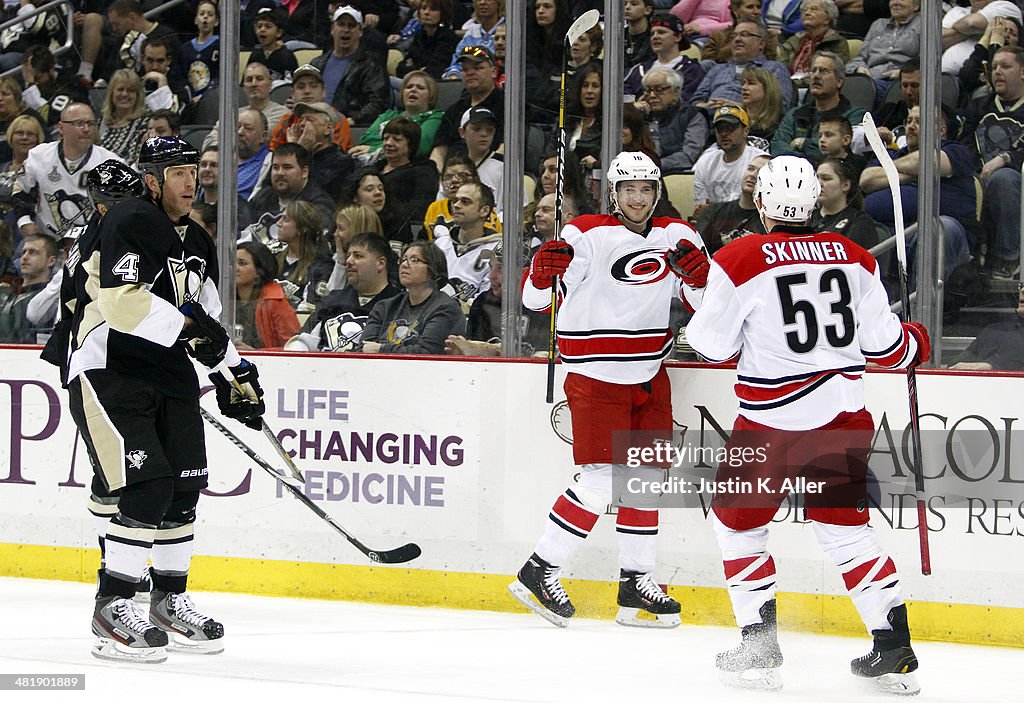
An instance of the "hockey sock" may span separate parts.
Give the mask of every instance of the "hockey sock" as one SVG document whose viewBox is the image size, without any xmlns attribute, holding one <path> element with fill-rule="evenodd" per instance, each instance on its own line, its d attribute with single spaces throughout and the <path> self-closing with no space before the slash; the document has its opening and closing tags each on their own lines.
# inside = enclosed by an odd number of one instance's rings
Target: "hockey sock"
<svg viewBox="0 0 1024 703">
<path fill-rule="evenodd" d="M 134 596 L 135 586 L 147 564 L 157 526 L 141 523 L 118 513 L 110 521 L 106 534 L 105 579 L 101 579 L 100 595 L 119 595 L 130 598 Z"/>
<path fill-rule="evenodd" d="M 889 630 L 892 626 L 888 619 L 889 611 L 903 602 L 897 572 L 893 561 L 878 544 L 876 532 L 868 524 L 853 526 L 832 525 L 813 522 L 815 534 L 821 546 L 841 572 L 848 592 L 869 633 L 875 630 Z"/>
<path fill-rule="evenodd" d="M 187 578 L 194 547 L 194 532 L 195 510 L 199 497 L 199 491 L 176 491 L 164 520 L 160 525 L 155 536 L 152 554 L 154 589 L 168 592 L 181 593 L 186 590 Z"/>
<path fill-rule="evenodd" d="M 619 564 L 621 569 L 645 573 L 651 572 L 655 569 L 659 515 L 658 510 L 647 510 L 624 507 L 619 507 L 616 519 L 616 529 L 619 545 Z"/>
<path fill-rule="evenodd" d="M 727 587 L 738 626 L 743 627 L 761 622 L 760 610 L 764 604 L 775 598 L 776 570 L 773 558 L 767 551 L 768 531 L 766 526 L 745 530 L 734 530 L 724 525 L 713 512 L 712 517 L 713 528 L 723 555 L 723 563 Z"/>
<path fill-rule="evenodd" d="M 573 489 L 569 488 L 557 499 L 549 514 L 545 530 L 534 551 L 540 557 L 550 564 L 558 566 L 565 565 L 590 533 L 600 516 L 595 510 L 586 506 Z"/>
</svg>

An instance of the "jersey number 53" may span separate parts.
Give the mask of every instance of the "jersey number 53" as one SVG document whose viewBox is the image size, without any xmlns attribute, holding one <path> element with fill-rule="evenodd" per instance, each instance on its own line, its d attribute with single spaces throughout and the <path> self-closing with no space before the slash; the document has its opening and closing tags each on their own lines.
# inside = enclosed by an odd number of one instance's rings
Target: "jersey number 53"
<svg viewBox="0 0 1024 703">
<path fill-rule="evenodd" d="M 830 305 L 831 316 L 838 316 L 836 323 L 820 326 L 814 305 L 807 297 L 794 297 L 794 292 L 799 293 L 799 287 L 807 285 L 807 273 L 798 273 L 780 276 L 776 280 L 783 319 L 787 326 L 802 323 L 803 328 L 786 333 L 787 346 L 796 353 L 807 353 L 815 348 L 822 331 L 829 345 L 835 348 L 847 347 L 855 337 L 855 318 L 852 308 L 850 287 L 844 272 L 838 269 L 829 269 L 822 274 L 818 283 L 818 291 L 822 296 L 831 294 L 839 296 Z"/>
</svg>

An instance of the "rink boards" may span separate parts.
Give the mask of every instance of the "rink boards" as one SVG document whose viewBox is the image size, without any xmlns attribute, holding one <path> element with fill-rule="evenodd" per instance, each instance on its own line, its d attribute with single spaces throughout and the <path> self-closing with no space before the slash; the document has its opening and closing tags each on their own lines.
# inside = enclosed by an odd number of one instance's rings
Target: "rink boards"
<svg viewBox="0 0 1024 703">
<path fill-rule="evenodd" d="M 306 494 L 371 547 L 385 549 L 414 540 L 424 555 L 406 566 L 375 566 L 210 427 L 207 433 L 211 485 L 200 506 L 191 586 L 207 590 L 498 610 L 517 610 L 505 587 L 536 542 L 552 502 L 573 474 L 565 405 L 544 404 L 545 365 L 525 362 L 264 355 L 258 359 L 268 407 L 267 421 L 307 475 Z M 930 519 L 933 576 L 921 576 L 914 498 L 881 494 L 871 519 L 898 564 L 916 636 L 940 640 L 1024 646 L 1023 538 L 1024 443 L 1017 434 L 1024 409 L 1023 377 L 922 374 L 918 378 L 923 427 L 930 432 L 991 432 L 992 461 L 985 490 L 969 471 L 926 460 L 960 502 L 932 497 Z M 54 368 L 38 360 L 38 350 L 6 348 L 0 351 L 0 575 L 91 581 L 98 563 L 93 520 L 85 510 L 91 471 Z M 850 634 L 863 632 L 836 570 L 820 553 L 811 529 L 791 507 L 781 509 L 769 543 L 779 569 L 780 619 L 787 628 Z M 662 510 L 657 576 L 683 604 L 683 619 L 690 623 L 731 624 L 718 549 L 702 505 Z M 735 416 L 734 370 L 673 366 L 674 422 L 692 438 L 728 431 Z M 565 575 L 567 588 L 583 617 L 613 617 L 618 560 L 613 517 L 604 517 Z M 867 374 L 868 407 L 881 427 L 875 446 L 901 454 L 908 417 L 905 376 L 880 372 Z M 231 428 L 271 464 L 282 464 L 262 434 L 230 422 Z M 216 413 L 213 395 L 204 398 L 203 406 Z"/>
</svg>

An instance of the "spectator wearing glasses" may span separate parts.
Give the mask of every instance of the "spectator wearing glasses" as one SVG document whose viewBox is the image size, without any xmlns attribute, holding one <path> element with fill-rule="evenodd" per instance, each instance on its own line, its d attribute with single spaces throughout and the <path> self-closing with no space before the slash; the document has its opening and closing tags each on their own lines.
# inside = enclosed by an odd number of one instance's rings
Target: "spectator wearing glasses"
<svg viewBox="0 0 1024 703">
<path fill-rule="evenodd" d="M 690 172 L 708 140 L 708 123 L 704 111 L 681 100 L 682 80 L 678 73 L 667 67 L 654 66 L 643 77 L 644 100 L 635 104 L 640 110 L 647 113 L 648 122 L 660 159 L 662 175 Z"/>
<path fill-rule="evenodd" d="M 451 207 L 451 200 L 463 184 L 480 182 L 479 174 L 474 163 L 467 154 L 452 154 L 445 162 L 440 181 L 443 197 L 436 200 L 428 207 L 424 220 L 424 226 L 428 239 L 433 239 L 434 228 L 439 224 L 450 225 L 454 222 Z M 497 232 L 502 232 L 501 223 L 496 211 L 492 211 L 486 223 L 486 227 Z"/>
<path fill-rule="evenodd" d="M 709 70 L 693 95 L 693 101 L 697 106 L 712 109 L 731 104 L 739 104 L 742 99 L 742 87 L 739 79 L 742 69 L 752 65 L 761 66 L 773 73 L 779 80 L 783 101 L 783 107 L 787 109 L 793 102 L 793 88 L 789 71 L 783 63 L 769 60 L 764 56 L 765 38 L 768 32 L 761 20 L 742 20 L 735 26 L 732 44 L 732 57 L 728 62 L 716 65 Z"/>
<path fill-rule="evenodd" d="M 56 238 L 70 226 L 85 224 L 85 213 L 92 209 L 84 183 L 85 176 L 92 168 L 109 159 L 123 161 L 118 155 L 95 143 L 97 121 L 91 107 L 84 103 L 72 103 L 62 111 L 59 126 L 60 140 L 41 144 L 29 151 L 24 170 L 16 179 L 13 194 L 20 231 L 23 237 L 40 232 Z"/>
<path fill-rule="evenodd" d="M 735 25 L 744 19 L 759 20 L 761 11 L 761 0 L 731 0 L 729 10 L 733 21 L 729 27 L 712 32 L 702 50 L 701 61 L 712 61 L 716 63 L 724 63 L 732 59 L 732 43 Z M 766 42 L 764 53 L 766 57 L 773 60 L 777 58 L 778 44 L 778 39 L 775 34 L 769 32 L 766 37 Z M 858 2 L 861 0 L 852 0 Z"/>
<path fill-rule="evenodd" d="M 407 244 L 403 247 L 399 263 L 399 282 L 405 290 L 402 294 L 380 302 L 371 310 L 362 337 L 361 351 L 368 353 L 422 354 L 445 354 L 445 339 L 452 335 L 465 335 L 466 319 L 458 302 L 439 289 L 447 284 L 448 272 L 444 253 L 432 243 L 419 241 Z"/>
</svg>

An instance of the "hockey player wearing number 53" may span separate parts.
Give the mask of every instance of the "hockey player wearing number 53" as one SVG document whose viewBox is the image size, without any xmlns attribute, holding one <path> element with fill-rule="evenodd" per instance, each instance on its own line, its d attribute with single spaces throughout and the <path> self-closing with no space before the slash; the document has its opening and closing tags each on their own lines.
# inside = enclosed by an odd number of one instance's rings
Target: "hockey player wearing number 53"
<svg viewBox="0 0 1024 703">
<path fill-rule="evenodd" d="M 670 386 L 663 364 L 674 342 L 669 320 L 671 300 L 680 296 L 691 309 L 699 299 L 704 280 L 679 278 L 674 262 L 704 248 L 700 235 L 683 220 L 651 216 L 661 194 L 660 169 L 641 152 L 621 152 L 611 163 L 608 174 L 612 215 L 587 215 L 576 218 L 563 228 L 563 239 L 545 242 L 534 256 L 523 290 L 524 305 L 539 312 L 550 306 L 552 277 L 558 275 L 563 302 L 558 309 L 557 332 L 562 362 L 569 369 L 564 386 L 572 417 L 573 454 L 579 477 L 556 500 L 534 552 L 508 588 L 520 602 L 558 626 L 565 626 L 575 610 L 559 579 L 560 571 L 584 541 L 609 503 L 620 503 L 616 519 L 620 572 L 617 621 L 623 625 L 673 627 L 680 623 L 680 605 L 664 593 L 653 580 L 658 524 L 657 493 L 648 493 L 646 502 L 613 495 L 613 476 L 624 467 L 614 465 L 612 451 L 613 433 L 645 432 L 671 438 L 672 423 Z M 646 477 L 659 483 L 663 478 L 662 468 L 650 467 Z M 640 619 L 640 610 L 654 615 L 656 619 Z"/>
<path fill-rule="evenodd" d="M 737 448 L 759 446 L 766 459 L 735 469 L 720 464 L 716 481 L 767 479 L 770 489 L 755 496 L 718 493 L 712 502 L 712 525 L 723 554 L 726 583 L 742 638 L 740 646 L 717 655 L 715 664 L 728 684 L 774 690 L 783 686 L 779 669 L 783 660 L 776 633 L 775 564 L 767 548 L 768 525 L 787 493 L 783 481 L 810 474 L 825 478 L 823 493 L 805 492 L 806 513 L 820 545 L 840 570 L 856 609 L 875 640 L 872 652 L 851 662 L 852 674 L 872 679 L 884 692 L 910 696 L 920 690 L 913 672 L 918 668 L 895 566 L 869 524 L 867 505 L 867 457 L 875 425 L 864 405 L 863 378 L 866 360 L 888 368 L 904 368 L 928 361 L 930 350 L 928 333 L 920 323 L 902 322 L 891 312 L 875 259 L 864 249 L 839 234 L 815 231 L 806 226 L 820 190 L 813 166 L 801 157 L 780 155 L 759 170 L 753 198 L 767 234 L 738 239 L 715 253 L 701 305 L 687 327 L 687 340 L 697 352 L 710 361 L 723 362 L 737 357 L 739 413 L 729 441 L 731 456 Z"/>
<path fill-rule="evenodd" d="M 165 661 L 167 649 L 208 654 L 223 652 L 223 625 L 198 611 L 185 593 L 193 545 L 194 526 L 200 490 L 207 486 L 207 467 L 197 379 L 189 354 L 211 369 L 226 361 L 243 393 L 236 392 L 218 373 L 212 374 L 222 414 L 259 427 L 264 407 L 255 366 L 241 359 L 218 320 L 217 259 L 213 241 L 188 217 L 195 191 L 199 152 L 177 137 L 155 137 L 144 142 L 139 161 L 147 193 L 121 201 L 100 221 L 90 246 L 82 249 L 70 330 L 66 375 L 74 415 L 107 495 L 120 490 L 116 511 L 105 530 L 105 556 L 91 627 L 98 639 L 91 650 L 97 658 L 147 663 Z M 148 619 L 132 602 L 139 577 L 151 559 L 153 591 Z"/>
</svg>

